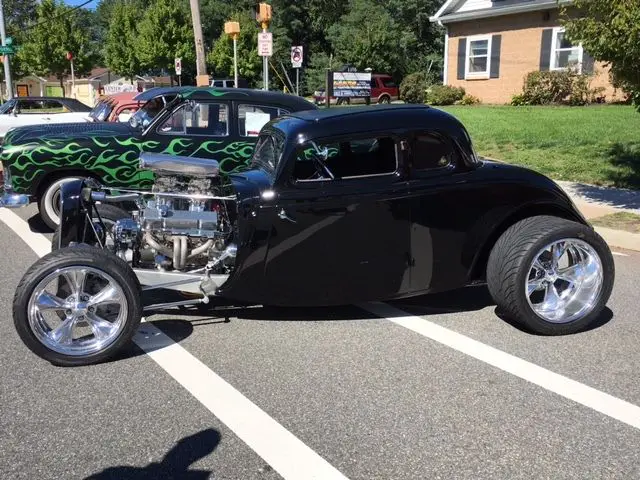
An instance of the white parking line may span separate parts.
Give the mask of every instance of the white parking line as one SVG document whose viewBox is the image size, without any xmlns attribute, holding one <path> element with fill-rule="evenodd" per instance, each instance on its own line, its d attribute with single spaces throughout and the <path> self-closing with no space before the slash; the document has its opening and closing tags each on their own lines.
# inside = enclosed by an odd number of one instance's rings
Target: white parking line
<svg viewBox="0 0 640 480">
<path fill-rule="evenodd" d="M 388 304 L 375 302 L 357 305 L 363 309 L 421 335 L 539 386 L 640 430 L 640 407 L 534 364 L 436 324 L 430 321 L 398 309 Z"/>
<path fill-rule="evenodd" d="M 630 255 L 618 252 L 612 252 L 613 255 L 618 256 L 622 256 L 627 257 Z"/>
<path fill-rule="evenodd" d="M 153 325 L 144 322 L 134 338 L 135 343 L 172 377 L 232 431 L 285 479 L 342 480 L 347 478 L 343 474 L 209 368 Z M 30 231 L 28 223 L 7 208 L 0 208 L 0 220 L 24 240 L 40 258 L 51 251 L 51 243 L 44 235 Z"/>
</svg>

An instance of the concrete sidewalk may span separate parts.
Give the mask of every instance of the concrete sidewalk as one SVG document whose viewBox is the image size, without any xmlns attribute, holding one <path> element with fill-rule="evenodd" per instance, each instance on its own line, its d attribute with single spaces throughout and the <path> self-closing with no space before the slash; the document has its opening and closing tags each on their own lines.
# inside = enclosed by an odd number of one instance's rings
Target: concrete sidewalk
<svg viewBox="0 0 640 480">
<path fill-rule="evenodd" d="M 571 182 L 559 181 L 557 183 L 565 190 L 585 217 L 590 221 L 603 216 L 621 212 L 626 212 L 640 215 L 640 191 L 601 187 Z M 598 226 L 595 226 L 596 231 L 605 239 L 610 246 L 636 251 L 640 251 L 640 234 Z"/>
</svg>

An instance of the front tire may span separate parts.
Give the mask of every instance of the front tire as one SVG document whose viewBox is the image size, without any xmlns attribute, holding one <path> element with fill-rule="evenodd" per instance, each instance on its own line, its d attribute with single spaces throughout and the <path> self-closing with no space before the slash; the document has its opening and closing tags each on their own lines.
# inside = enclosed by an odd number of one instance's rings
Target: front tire
<svg viewBox="0 0 640 480">
<path fill-rule="evenodd" d="M 72 176 L 66 177 L 58 178 L 50 182 L 43 190 L 38 203 L 39 213 L 44 223 L 53 230 L 60 224 L 60 189 L 63 184 L 70 181 L 80 179 L 80 177 Z"/>
<path fill-rule="evenodd" d="M 536 216 L 519 221 L 504 232 L 491 251 L 487 268 L 487 282 L 489 290 L 498 307 L 506 317 L 535 333 L 545 335 L 567 335 L 588 329 L 598 320 L 612 292 L 615 274 L 613 257 L 608 246 L 599 234 L 586 225 L 550 216 Z"/>
<path fill-rule="evenodd" d="M 130 342 L 138 327 L 142 316 L 141 287 L 132 269 L 121 259 L 100 249 L 88 248 L 65 248 L 48 254 L 37 261 L 24 275 L 16 290 L 13 303 L 14 325 L 21 339 L 33 353 L 57 366 L 80 366 L 102 362 L 113 358 Z"/>
</svg>

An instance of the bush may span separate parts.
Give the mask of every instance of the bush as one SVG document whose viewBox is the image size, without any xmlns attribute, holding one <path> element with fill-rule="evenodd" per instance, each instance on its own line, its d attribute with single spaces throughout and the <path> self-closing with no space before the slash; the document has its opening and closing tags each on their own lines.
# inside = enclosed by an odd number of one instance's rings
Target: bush
<svg viewBox="0 0 640 480">
<path fill-rule="evenodd" d="M 479 98 L 469 94 L 465 94 L 462 99 L 456 102 L 456 104 L 461 105 L 473 105 L 481 103 Z"/>
<path fill-rule="evenodd" d="M 454 87 L 447 85 L 434 85 L 427 89 L 425 102 L 431 105 L 452 105 L 459 101 L 461 101 L 465 95 L 465 90 L 461 87 Z"/>
<path fill-rule="evenodd" d="M 400 85 L 400 99 L 407 103 L 420 104 L 424 102 L 425 91 L 428 86 L 428 79 L 427 75 L 421 72 L 417 72 L 408 75 L 403 79 Z"/>
<path fill-rule="evenodd" d="M 513 106 L 530 105 L 547 105 L 551 104 L 584 105 L 602 100 L 598 95 L 605 89 L 600 88 L 596 89 L 590 89 L 591 76 L 583 75 L 569 69 L 557 71 L 537 71 L 531 72 L 526 75 L 522 94 L 514 95 L 511 102 Z"/>
</svg>

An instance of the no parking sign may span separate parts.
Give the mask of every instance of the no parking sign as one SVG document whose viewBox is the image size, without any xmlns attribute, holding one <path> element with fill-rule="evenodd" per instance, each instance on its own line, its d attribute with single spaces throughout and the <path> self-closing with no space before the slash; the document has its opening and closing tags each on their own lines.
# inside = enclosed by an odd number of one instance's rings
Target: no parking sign
<svg viewBox="0 0 640 480">
<path fill-rule="evenodd" d="M 293 68 L 301 68 L 303 60 L 303 47 L 301 46 L 294 46 L 291 50 L 291 60 Z"/>
</svg>

